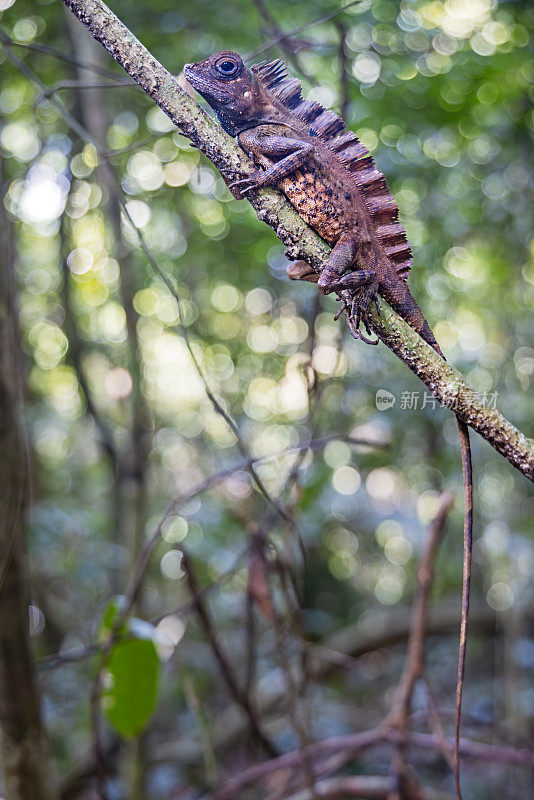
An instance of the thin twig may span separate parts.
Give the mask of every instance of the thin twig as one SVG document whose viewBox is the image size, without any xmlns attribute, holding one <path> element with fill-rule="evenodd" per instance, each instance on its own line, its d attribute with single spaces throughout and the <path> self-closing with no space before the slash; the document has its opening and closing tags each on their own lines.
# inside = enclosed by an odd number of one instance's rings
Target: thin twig
<svg viewBox="0 0 534 800">
<path fill-rule="evenodd" d="M 261 729 L 261 724 L 254 709 L 248 692 L 242 690 L 239 685 L 233 669 L 224 652 L 220 643 L 203 595 L 200 589 L 192 561 L 185 547 L 181 544 L 179 548 L 182 555 L 182 566 L 185 572 L 185 578 L 197 613 L 208 642 L 218 664 L 227 686 L 234 699 L 243 709 L 247 715 L 253 735 L 261 744 L 269 755 L 274 756 L 277 751 Z"/>
<path fill-rule="evenodd" d="M 417 590 L 413 605 L 409 639 L 404 669 L 399 685 L 393 707 L 384 724 L 395 728 L 402 733 L 406 733 L 413 692 L 418 679 L 422 677 L 424 669 L 424 645 L 427 627 L 428 606 L 434 575 L 434 564 L 442 538 L 442 534 L 455 497 L 449 492 L 444 492 L 437 513 L 429 526 L 426 540 L 417 570 Z M 401 740 L 395 750 L 392 762 L 392 768 L 395 778 L 395 785 L 387 800 L 400 800 L 404 797 L 405 769 L 405 741 Z M 443 747 L 443 737 L 439 736 L 439 741 Z"/>
<path fill-rule="evenodd" d="M 81 60 L 67 54 L 63 51 L 49 46 L 37 43 L 23 43 L 12 40 L 11 46 L 25 49 L 31 51 L 44 54 L 93 72 L 102 76 L 115 80 L 121 79 L 117 74 L 107 69 L 95 64 Z M 128 81 L 125 85 L 129 85 Z"/>
<path fill-rule="evenodd" d="M 158 523 L 151 537 L 145 543 L 143 548 L 139 554 L 125 593 L 125 602 L 116 625 L 117 629 L 121 628 L 128 616 L 135 601 L 153 552 L 161 537 L 162 531 L 167 521 L 178 513 L 179 508 L 184 504 L 213 486 L 239 472 L 247 471 L 249 467 L 253 467 L 271 459 L 272 455 L 262 457 L 247 457 L 233 466 L 226 467 L 214 473 L 189 491 L 171 501 Z M 274 455 L 278 457 L 308 449 L 322 449 L 328 442 L 338 438 L 344 441 L 369 445 L 368 440 L 359 440 L 352 437 L 333 437 L 324 437 L 316 442 L 308 442 L 292 447 L 287 448 Z"/>
<path fill-rule="evenodd" d="M 54 94 L 60 91 L 68 89 L 74 89 L 81 90 L 94 89 L 99 90 L 104 89 L 129 87 L 138 85 L 133 81 L 126 81 L 122 80 L 110 81 L 99 83 L 89 81 L 77 80 L 63 80 L 50 87 L 43 92 L 41 97 L 48 100 Z M 38 103 L 40 98 L 36 98 Z M 81 68 L 86 69 L 86 67 Z"/>
<path fill-rule="evenodd" d="M 70 282 L 71 278 L 66 258 L 67 253 L 63 251 L 61 260 L 62 272 L 62 278 L 61 289 L 65 314 L 63 325 L 69 344 L 67 356 L 70 361 L 75 372 L 79 387 L 85 399 L 88 414 L 92 417 L 98 433 L 102 447 L 109 457 L 114 474 L 117 474 L 119 467 L 119 456 L 112 431 L 97 407 L 88 383 L 83 366 L 83 352 L 84 344 L 78 333 L 72 301 Z M 64 251 L 66 242 L 65 215 L 62 214 L 60 236 Z"/>
<path fill-rule="evenodd" d="M 270 37 L 270 41 L 276 40 L 280 49 L 287 60 L 302 77 L 314 84 L 315 80 L 302 65 L 298 56 L 299 49 L 293 41 L 291 36 L 285 35 L 277 21 L 268 9 L 264 0 L 254 0 L 260 16 L 263 19 Z"/>
<path fill-rule="evenodd" d="M 250 53 L 244 59 L 249 60 L 279 44 L 283 40 L 296 36 L 303 32 L 332 19 L 340 15 L 353 6 L 358 4 L 362 0 L 352 0 L 344 6 L 336 11 L 324 14 L 312 21 L 296 28 L 288 32 L 279 34 L 274 37 L 268 42 Z"/>
<path fill-rule="evenodd" d="M 387 723 L 402 730 L 405 728 L 410 709 L 410 703 L 415 683 L 421 677 L 424 667 L 424 642 L 426 634 L 428 613 L 428 606 L 434 574 L 434 563 L 442 538 L 442 534 L 455 497 L 449 492 L 445 492 L 442 496 L 438 510 L 428 529 L 427 536 L 417 571 L 417 587 L 416 596 L 413 604 L 409 640 L 405 665 L 392 711 L 387 719 Z"/>
<path fill-rule="evenodd" d="M 66 651 L 58 652 L 36 658 L 35 662 L 38 669 L 43 670 L 55 669 L 70 664 L 80 662 L 100 652 L 103 648 L 103 643 L 99 640 Z M 243 550 L 236 558 L 232 567 L 222 573 L 199 591 L 202 597 L 206 598 L 215 589 L 220 588 L 221 583 L 234 576 L 242 567 L 242 563 L 247 551 Z M 171 616 L 183 617 L 195 610 L 192 601 L 188 600 L 177 607 L 169 609 L 149 621 L 155 627 L 165 618 Z M 116 641 L 128 639 L 132 635 L 127 631 L 117 634 Z"/>
<path fill-rule="evenodd" d="M 338 46 L 340 82 L 340 115 L 343 120 L 348 121 L 349 99 L 349 59 L 347 51 L 346 36 L 347 32 L 346 27 L 343 22 L 337 20 L 336 27 L 338 32 L 339 42 Z"/>
<path fill-rule="evenodd" d="M 213 791 L 203 796 L 202 800 L 230 800 L 243 788 L 279 771 L 298 767 L 302 762 L 303 751 L 299 748 L 283 755 L 273 760 L 254 765 L 238 773 Z M 342 749 L 351 753 L 347 757 L 377 744 L 384 740 L 382 733 L 379 729 L 375 729 L 346 737 L 338 737 L 309 745 L 305 749 L 307 757 L 313 759 Z M 350 741 L 344 741 L 342 747 L 338 747 L 338 743 L 342 738 Z"/>
</svg>

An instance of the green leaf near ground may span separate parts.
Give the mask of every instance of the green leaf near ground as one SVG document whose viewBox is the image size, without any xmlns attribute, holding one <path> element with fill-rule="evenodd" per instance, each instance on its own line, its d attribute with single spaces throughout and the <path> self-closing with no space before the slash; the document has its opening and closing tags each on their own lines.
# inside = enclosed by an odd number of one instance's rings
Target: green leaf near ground
<svg viewBox="0 0 534 800">
<path fill-rule="evenodd" d="M 109 685 L 102 693 L 103 706 L 108 720 L 118 733 L 125 737 L 133 737 L 142 733 L 156 706 L 159 677 L 159 659 L 153 641 L 144 639 L 134 639 L 124 642 L 119 642 L 113 647 L 107 667 Z"/>
</svg>

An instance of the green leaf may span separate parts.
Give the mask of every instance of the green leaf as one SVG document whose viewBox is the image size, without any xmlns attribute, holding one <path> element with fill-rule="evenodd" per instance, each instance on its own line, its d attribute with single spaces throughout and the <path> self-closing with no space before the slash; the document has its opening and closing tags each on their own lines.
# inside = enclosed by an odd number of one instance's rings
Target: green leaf
<svg viewBox="0 0 534 800">
<path fill-rule="evenodd" d="M 153 641 L 146 639 L 132 639 L 114 645 L 107 666 L 109 685 L 102 693 L 102 702 L 108 720 L 118 733 L 125 737 L 133 737 L 139 735 L 145 727 L 155 708 L 158 688 L 160 663 Z"/>
<path fill-rule="evenodd" d="M 106 606 L 102 614 L 102 615 L 98 631 L 98 637 L 103 640 L 111 633 L 116 619 L 122 607 L 122 598 L 118 596 L 112 598 Z"/>
</svg>

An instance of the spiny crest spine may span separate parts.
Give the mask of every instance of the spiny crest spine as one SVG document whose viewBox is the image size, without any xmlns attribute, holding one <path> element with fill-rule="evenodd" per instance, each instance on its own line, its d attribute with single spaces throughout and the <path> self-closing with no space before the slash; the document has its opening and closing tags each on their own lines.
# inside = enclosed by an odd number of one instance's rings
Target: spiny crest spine
<svg viewBox="0 0 534 800">
<path fill-rule="evenodd" d="M 338 115 L 333 112 L 324 109 L 321 114 L 315 119 L 313 124 L 310 129 L 310 132 L 313 133 L 326 141 L 334 138 L 336 135 L 344 130 L 344 122 Z"/>
<path fill-rule="evenodd" d="M 277 85 L 282 81 L 288 78 L 287 69 L 285 64 L 282 60 L 278 59 L 270 62 L 260 62 L 252 67 L 252 71 L 268 89 L 271 89 Z"/>
<path fill-rule="evenodd" d="M 385 177 L 378 169 L 371 155 L 353 132 L 345 130 L 345 123 L 338 115 L 316 102 L 303 99 L 300 82 L 296 79 L 288 76 L 286 65 L 282 60 L 259 63 L 252 67 L 252 71 L 269 91 L 273 94 L 293 113 L 309 125 L 309 133 L 319 137 L 353 175 L 361 190 L 368 211 L 374 222 L 377 235 L 381 241 L 388 256 L 395 265 L 398 276 L 404 279 L 408 277 L 412 261 L 410 247 L 403 227 L 398 221 L 398 208 L 396 202 L 389 192 Z"/>
<path fill-rule="evenodd" d="M 276 88 L 276 94 L 279 100 L 286 105 L 287 108 L 294 109 L 302 101 L 301 88 L 300 82 L 297 79 L 287 78 Z"/>
<path fill-rule="evenodd" d="M 338 115 L 331 111 L 325 110 L 323 106 L 317 102 L 303 99 L 300 82 L 296 79 L 289 77 L 284 62 L 278 60 L 269 62 L 262 62 L 253 66 L 252 71 L 264 86 L 293 113 L 309 125 L 309 132 L 325 141 L 332 139 L 344 130 L 344 122 Z"/>
<path fill-rule="evenodd" d="M 292 111 L 305 122 L 311 123 L 320 115 L 324 112 L 324 108 L 317 102 L 309 100 L 302 100 Z"/>
<path fill-rule="evenodd" d="M 301 85 L 297 79 L 289 77 L 284 62 L 279 60 L 268 62 L 262 62 L 253 66 L 252 71 L 266 88 L 273 94 L 290 110 L 306 123 L 310 125 L 309 132 L 319 137 L 325 142 L 332 139 L 343 132 L 345 127 L 344 122 L 336 113 L 325 109 L 320 103 L 303 99 Z"/>
<path fill-rule="evenodd" d="M 411 257 L 403 264 L 397 265 L 396 270 L 398 276 L 403 279 L 407 281 L 413 261 Z"/>
<path fill-rule="evenodd" d="M 404 229 L 400 223 L 381 225 L 377 227 L 377 233 L 380 238 L 384 240 L 388 240 L 392 243 L 398 243 L 405 238 L 405 233 Z"/>
</svg>

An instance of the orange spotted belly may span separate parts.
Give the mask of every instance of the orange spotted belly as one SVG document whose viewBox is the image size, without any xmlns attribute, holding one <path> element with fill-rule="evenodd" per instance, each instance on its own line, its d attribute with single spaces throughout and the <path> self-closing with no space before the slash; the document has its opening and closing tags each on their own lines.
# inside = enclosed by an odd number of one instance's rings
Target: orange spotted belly
<svg viewBox="0 0 534 800">
<path fill-rule="evenodd" d="M 347 218 L 340 207 L 338 190 L 331 185 L 320 176 L 310 172 L 303 173 L 299 171 L 281 180 L 279 186 L 305 222 L 311 227 L 326 241 L 331 245 L 335 244 L 339 237 L 347 228 Z"/>
</svg>

